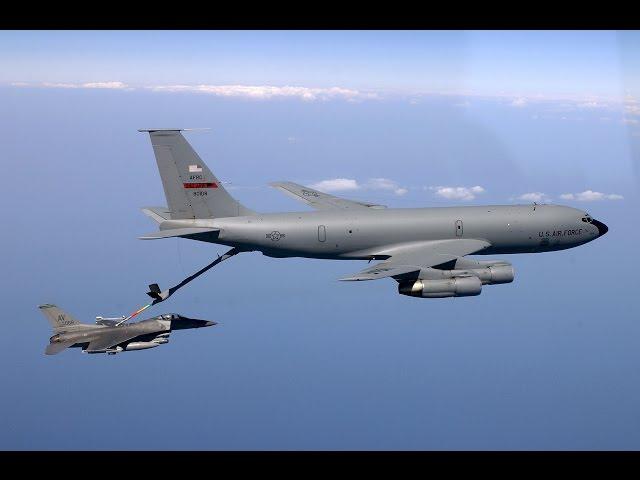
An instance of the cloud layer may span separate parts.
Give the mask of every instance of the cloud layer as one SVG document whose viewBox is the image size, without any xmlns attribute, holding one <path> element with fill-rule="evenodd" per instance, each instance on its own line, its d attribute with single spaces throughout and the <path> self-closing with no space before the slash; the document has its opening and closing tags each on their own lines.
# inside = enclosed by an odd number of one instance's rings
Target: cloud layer
<svg viewBox="0 0 640 480">
<path fill-rule="evenodd" d="M 323 88 L 316 88 L 296 86 L 270 86 L 266 85 L 258 86 L 232 85 L 212 85 L 203 84 L 199 85 L 169 85 L 146 87 L 155 92 L 193 92 L 225 97 L 245 98 L 263 100 L 277 98 L 296 98 L 307 101 L 326 100 L 333 99 L 354 100 L 377 98 L 376 93 L 367 93 L 352 89 L 339 87 Z"/>
<path fill-rule="evenodd" d="M 120 81 L 101 81 L 103 82 L 68 83 L 42 82 L 38 83 L 16 82 L 11 83 L 12 86 L 21 87 L 60 88 L 71 89 L 116 89 L 125 90 L 143 89 L 158 92 L 167 92 L 178 93 L 182 92 L 207 94 L 220 97 L 241 98 L 259 100 L 264 100 L 282 98 L 294 98 L 307 101 L 329 100 L 336 99 L 355 101 L 380 98 L 376 92 L 368 92 L 335 86 L 326 88 L 295 86 L 249 85 L 215 85 L 207 84 L 191 85 L 181 84 L 134 87 Z"/>
<path fill-rule="evenodd" d="M 77 83 L 51 83 L 45 82 L 40 86 L 51 88 L 85 89 L 131 89 L 128 85 L 122 82 L 118 81 L 109 81 L 105 82 L 99 82 Z M 28 86 L 25 84 L 13 84 L 16 86 Z"/>
<path fill-rule="evenodd" d="M 124 82 L 108 80 L 109 81 L 75 82 L 10 82 L 11 86 L 24 87 L 83 89 L 146 90 L 157 92 L 169 92 L 178 93 L 183 92 L 207 94 L 222 97 L 262 100 L 284 98 L 295 98 L 308 101 L 339 99 L 350 101 L 358 101 L 370 99 L 392 99 L 404 98 L 412 104 L 420 103 L 423 98 L 436 97 L 444 98 L 449 97 L 453 99 L 452 106 L 468 107 L 472 104 L 470 100 L 488 100 L 493 99 L 506 105 L 516 107 L 545 106 L 555 112 L 559 108 L 563 111 L 589 109 L 617 110 L 623 112 L 628 116 L 640 116 L 640 101 L 635 96 L 627 95 L 624 99 L 587 96 L 553 96 L 536 94 L 530 95 L 502 93 L 492 94 L 470 91 L 453 92 L 408 90 L 404 91 L 377 89 L 361 90 L 339 86 L 327 87 L 260 85 L 247 85 L 233 84 L 227 85 L 205 84 L 131 85 Z"/>
</svg>

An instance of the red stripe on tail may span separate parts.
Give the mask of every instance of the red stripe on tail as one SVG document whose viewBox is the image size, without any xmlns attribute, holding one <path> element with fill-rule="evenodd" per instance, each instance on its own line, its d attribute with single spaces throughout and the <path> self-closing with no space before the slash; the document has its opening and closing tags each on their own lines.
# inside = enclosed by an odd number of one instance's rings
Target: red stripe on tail
<svg viewBox="0 0 640 480">
<path fill-rule="evenodd" d="M 205 183 L 185 183 L 183 184 L 184 188 L 189 189 L 211 188 L 218 188 L 218 185 L 214 182 L 207 182 Z"/>
</svg>

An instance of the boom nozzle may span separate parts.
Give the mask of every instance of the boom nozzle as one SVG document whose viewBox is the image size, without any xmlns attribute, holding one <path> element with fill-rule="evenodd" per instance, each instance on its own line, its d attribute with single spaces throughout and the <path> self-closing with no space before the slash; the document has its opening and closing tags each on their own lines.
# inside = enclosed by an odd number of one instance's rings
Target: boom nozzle
<svg viewBox="0 0 640 480">
<path fill-rule="evenodd" d="M 149 292 L 147 292 L 147 296 L 148 295 L 155 300 L 162 300 L 161 296 L 160 295 L 161 291 L 159 287 L 159 285 L 154 283 L 154 284 L 149 285 Z"/>
</svg>

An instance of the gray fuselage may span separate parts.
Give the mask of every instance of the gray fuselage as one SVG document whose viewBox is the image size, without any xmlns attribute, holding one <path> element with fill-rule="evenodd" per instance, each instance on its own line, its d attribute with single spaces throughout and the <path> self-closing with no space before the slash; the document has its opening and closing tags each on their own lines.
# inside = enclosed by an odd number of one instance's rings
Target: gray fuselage
<svg viewBox="0 0 640 480">
<path fill-rule="evenodd" d="M 148 319 L 139 322 L 118 326 L 92 325 L 82 324 L 77 328 L 72 328 L 66 331 L 56 334 L 50 338 L 50 343 L 57 343 L 74 342 L 72 348 L 84 347 L 92 341 L 115 332 L 131 335 L 129 341 L 147 341 L 157 337 L 157 336 L 171 331 L 171 320 Z"/>
<path fill-rule="evenodd" d="M 486 206 L 351 210 L 324 210 L 309 212 L 277 213 L 214 219 L 186 220 L 170 220 L 162 224 L 161 229 L 188 226 L 214 227 L 221 231 L 196 239 L 262 252 L 266 255 L 276 257 L 299 257 L 333 259 L 360 259 L 383 258 L 397 246 L 413 242 L 462 238 L 485 240 L 492 245 L 480 254 L 508 254 L 541 252 L 567 249 L 589 242 L 606 232 L 607 227 L 596 219 L 591 223 L 583 219 L 588 216 L 583 210 L 557 205 L 490 205 Z"/>
</svg>

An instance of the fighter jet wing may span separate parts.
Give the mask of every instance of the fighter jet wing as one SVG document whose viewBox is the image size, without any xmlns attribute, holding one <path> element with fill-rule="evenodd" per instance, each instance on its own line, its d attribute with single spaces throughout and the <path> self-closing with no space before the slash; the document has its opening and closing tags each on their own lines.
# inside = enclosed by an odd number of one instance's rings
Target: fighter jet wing
<svg viewBox="0 0 640 480">
<path fill-rule="evenodd" d="M 269 184 L 282 191 L 296 200 L 304 202 L 312 207 L 320 210 L 337 209 L 352 209 L 385 208 L 387 206 L 375 204 L 355 201 L 345 199 L 331 195 L 291 182 L 274 182 Z"/>
<path fill-rule="evenodd" d="M 99 334 L 99 337 L 90 342 L 86 349 L 87 352 L 101 352 L 109 348 L 114 347 L 119 344 L 136 337 L 141 333 L 137 332 L 133 332 L 123 327 L 120 329 L 113 329 Z"/>
<path fill-rule="evenodd" d="M 483 240 L 467 239 L 452 239 L 448 240 L 427 241 L 394 246 L 381 250 L 376 256 L 390 255 L 391 257 L 354 275 L 339 279 L 345 281 L 363 281 L 396 276 L 419 271 L 420 269 L 435 266 L 458 258 L 467 255 L 478 252 L 490 246 L 489 242 Z"/>
</svg>

